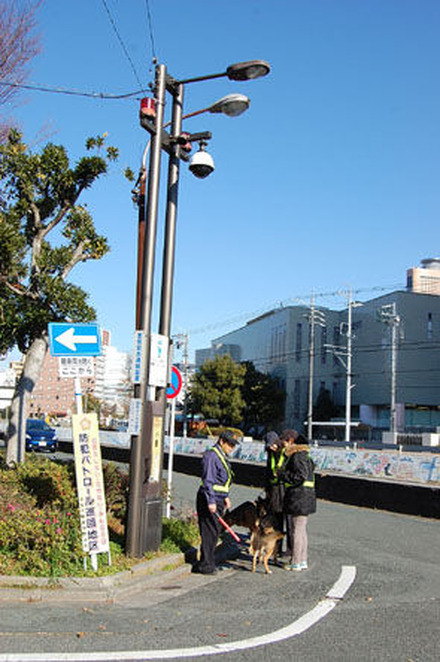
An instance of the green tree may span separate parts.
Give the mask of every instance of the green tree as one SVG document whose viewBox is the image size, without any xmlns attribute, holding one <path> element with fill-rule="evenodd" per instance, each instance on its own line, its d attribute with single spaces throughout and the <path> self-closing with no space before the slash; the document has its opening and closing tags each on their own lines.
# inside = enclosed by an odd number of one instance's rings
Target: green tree
<svg viewBox="0 0 440 662">
<path fill-rule="evenodd" d="M 329 389 L 321 388 L 318 394 L 315 405 L 313 408 L 313 419 L 317 421 L 330 421 L 334 417 L 338 416 L 338 409 L 333 402 Z"/>
<path fill-rule="evenodd" d="M 199 372 L 195 374 L 192 380 L 189 393 L 190 410 L 194 413 L 201 413 L 207 418 L 216 418 L 220 421 L 221 425 L 230 426 L 239 424 L 242 419 L 243 410 L 245 405 L 241 391 L 243 385 L 246 368 L 235 363 L 229 355 L 223 355 L 211 360 L 207 360 L 201 367 Z"/>
<path fill-rule="evenodd" d="M 83 396 L 83 408 L 86 413 L 96 413 L 99 419 L 100 414 L 102 406 L 102 401 L 92 394 L 88 393 Z"/>
<path fill-rule="evenodd" d="M 49 143 L 38 153 L 32 153 L 22 141 L 22 134 L 12 129 L 6 142 L 0 146 L 0 352 L 4 352 L 16 345 L 25 356 L 24 369 L 16 389 L 12 404 L 8 435 L 7 463 L 11 464 L 24 461 L 25 435 L 25 422 L 29 399 L 38 377 L 48 345 L 47 323 L 65 321 L 85 322 L 95 319 L 95 312 L 87 302 L 88 294 L 67 280 L 72 269 L 81 262 L 102 258 L 109 250 L 106 238 L 97 233 L 91 216 L 86 207 L 77 203 L 81 194 L 107 171 L 108 161 L 117 158 L 117 150 L 109 146 L 104 154 L 85 156 L 71 167 L 65 148 Z M 87 140 L 87 149 L 102 148 L 102 137 Z"/>
<path fill-rule="evenodd" d="M 248 361 L 243 363 L 246 369 L 242 393 L 245 403 L 243 427 L 245 431 L 249 430 L 251 427 L 264 425 L 273 428 L 278 426 L 282 421 L 284 414 L 285 392 L 279 385 L 277 379 L 259 371 L 255 367 L 253 362 Z"/>
</svg>

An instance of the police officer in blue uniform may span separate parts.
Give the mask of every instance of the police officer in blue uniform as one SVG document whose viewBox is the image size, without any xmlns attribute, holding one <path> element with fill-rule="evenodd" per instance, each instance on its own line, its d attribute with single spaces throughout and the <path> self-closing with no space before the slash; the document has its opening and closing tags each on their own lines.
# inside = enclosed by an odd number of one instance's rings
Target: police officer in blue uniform
<svg viewBox="0 0 440 662">
<path fill-rule="evenodd" d="M 229 497 L 229 491 L 233 476 L 227 457 L 234 449 L 238 442 L 231 431 L 225 430 L 219 436 L 217 443 L 204 453 L 202 461 L 202 478 L 196 501 L 199 527 L 201 539 L 201 550 L 200 559 L 193 567 L 193 572 L 204 574 L 212 574 L 216 573 L 215 564 L 215 551 L 221 527 L 217 515 L 222 515 L 225 509 L 230 509 L 231 505 Z"/>
</svg>

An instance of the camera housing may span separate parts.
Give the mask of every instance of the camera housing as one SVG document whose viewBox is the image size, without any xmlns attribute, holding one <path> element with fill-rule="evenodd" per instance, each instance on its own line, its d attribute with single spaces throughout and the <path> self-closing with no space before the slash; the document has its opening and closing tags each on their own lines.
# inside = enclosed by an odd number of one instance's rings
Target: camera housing
<svg viewBox="0 0 440 662">
<path fill-rule="evenodd" d="M 192 173 L 198 178 L 202 179 L 207 177 L 213 172 L 215 168 L 214 161 L 211 155 L 205 151 L 205 145 L 202 143 L 200 143 L 200 148 L 192 157 L 189 164 L 189 168 Z"/>
</svg>

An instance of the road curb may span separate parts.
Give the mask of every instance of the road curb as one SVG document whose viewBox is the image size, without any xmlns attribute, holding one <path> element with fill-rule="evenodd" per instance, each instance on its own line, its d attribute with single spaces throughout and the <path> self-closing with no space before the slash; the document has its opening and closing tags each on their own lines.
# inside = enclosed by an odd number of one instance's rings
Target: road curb
<svg viewBox="0 0 440 662">
<path fill-rule="evenodd" d="M 68 577 L 52 578 L 25 576 L 12 576 L 0 575 L 0 604 L 6 602 L 37 603 L 83 602 L 104 603 L 112 603 L 122 596 L 157 587 L 191 570 L 191 566 L 185 562 L 184 554 L 178 553 L 159 557 L 136 564 L 129 570 L 105 577 Z"/>
</svg>

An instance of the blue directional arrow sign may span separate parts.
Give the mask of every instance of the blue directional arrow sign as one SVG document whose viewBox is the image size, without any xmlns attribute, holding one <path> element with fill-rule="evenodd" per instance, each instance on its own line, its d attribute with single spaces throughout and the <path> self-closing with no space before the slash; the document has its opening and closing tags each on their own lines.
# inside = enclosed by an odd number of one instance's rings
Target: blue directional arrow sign
<svg viewBox="0 0 440 662">
<path fill-rule="evenodd" d="M 99 325 L 95 323 L 49 323 L 48 328 L 49 334 L 50 352 L 52 356 L 96 356 L 101 354 L 101 335 Z"/>
</svg>

